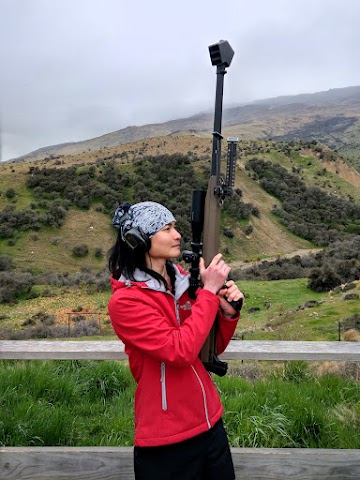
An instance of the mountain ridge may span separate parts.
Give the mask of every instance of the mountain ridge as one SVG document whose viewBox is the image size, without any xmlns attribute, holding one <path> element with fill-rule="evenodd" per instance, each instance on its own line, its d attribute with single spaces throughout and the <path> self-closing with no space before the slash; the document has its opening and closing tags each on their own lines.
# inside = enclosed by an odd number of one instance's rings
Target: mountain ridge
<svg viewBox="0 0 360 480">
<path fill-rule="evenodd" d="M 274 138 L 279 140 L 306 139 L 314 139 L 338 151 L 360 168 L 359 154 L 360 150 L 360 85 L 341 88 L 335 88 L 320 92 L 299 94 L 292 96 L 281 96 L 252 102 L 224 109 L 223 116 L 223 135 L 234 135 L 244 139 L 263 139 Z M 15 162 L 27 160 L 40 160 L 52 155 L 71 155 L 113 147 L 155 137 L 164 137 L 177 133 L 190 132 L 198 136 L 211 137 L 213 117 L 212 113 L 204 112 L 187 117 L 160 123 L 153 123 L 140 126 L 131 126 L 90 139 L 77 142 L 70 142 L 42 148 L 7 162 Z"/>
</svg>

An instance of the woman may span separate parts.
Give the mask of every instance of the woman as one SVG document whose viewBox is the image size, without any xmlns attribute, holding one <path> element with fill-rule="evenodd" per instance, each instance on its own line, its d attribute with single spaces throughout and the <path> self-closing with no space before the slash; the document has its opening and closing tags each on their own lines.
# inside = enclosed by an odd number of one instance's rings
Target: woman
<svg viewBox="0 0 360 480">
<path fill-rule="evenodd" d="M 134 466 L 136 479 L 183 480 L 217 479 L 228 480 L 235 478 L 229 446 L 221 419 L 223 408 L 215 385 L 198 356 L 217 315 L 218 319 L 217 349 L 219 354 L 224 351 L 234 333 L 239 315 L 226 300 L 239 300 L 243 295 L 232 280 L 224 285 L 231 269 L 224 261 L 221 254 L 216 255 L 207 268 L 200 259 L 200 274 L 203 287 L 198 290 L 196 301 L 188 296 L 189 278 L 181 267 L 169 262 L 180 255 L 180 234 L 176 229 L 175 218 L 167 208 L 155 202 L 142 202 L 134 205 L 124 204 L 115 211 L 113 225 L 120 230 L 117 240 L 109 255 L 109 267 L 112 274 L 111 282 L 113 294 L 109 302 L 109 313 L 115 332 L 124 343 L 132 374 L 137 384 L 135 396 L 135 411 Z"/>
</svg>

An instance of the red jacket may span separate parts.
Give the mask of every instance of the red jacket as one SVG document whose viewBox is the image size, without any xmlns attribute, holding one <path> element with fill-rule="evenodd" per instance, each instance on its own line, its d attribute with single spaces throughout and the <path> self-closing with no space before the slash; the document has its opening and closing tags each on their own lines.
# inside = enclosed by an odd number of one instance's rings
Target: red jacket
<svg viewBox="0 0 360 480">
<path fill-rule="evenodd" d="M 135 277 L 139 281 L 135 282 L 123 279 L 117 280 L 111 278 L 113 294 L 109 302 L 109 312 L 113 327 L 117 335 L 125 343 L 125 350 L 129 358 L 130 368 L 137 385 L 135 396 L 135 434 L 134 443 L 138 446 L 157 446 L 175 443 L 188 439 L 208 430 L 220 419 L 223 409 L 216 387 L 198 356 L 202 346 L 209 333 L 216 315 L 219 311 L 219 297 L 206 290 L 198 290 L 196 301 L 190 299 L 187 292 L 189 282 L 188 275 L 177 265 L 175 297 L 153 278 L 139 271 Z M 217 339 L 218 354 L 223 353 L 235 330 L 237 321 L 225 318 L 219 314 L 219 329 Z"/>
</svg>

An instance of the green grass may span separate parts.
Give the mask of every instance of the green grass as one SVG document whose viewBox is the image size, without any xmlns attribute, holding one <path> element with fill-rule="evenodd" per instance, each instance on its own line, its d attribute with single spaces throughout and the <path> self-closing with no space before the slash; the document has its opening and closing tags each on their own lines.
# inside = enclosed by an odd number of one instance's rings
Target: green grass
<svg viewBox="0 0 360 480">
<path fill-rule="evenodd" d="M 2 362 L 0 373 L 0 445 L 82 445 L 86 446 L 97 445 L 131 445 L 133 432 L 132 407 L 134 388 L 134 383 L 127 367 L 118 362 L 80 362 L 76 361 L 52 362 Z"/>
<path fill-rule="evenodd" d="M 0 366 L 0 446 L 91 446 L 127 446 L 133 444 L 133 399 L 135 384 L 127 367 L 122 362 L 98 361 L 1 361 Z M 237 447 L 278 447 L 333 448 L 360 448 L 360 437 L 358 433 L 360 426 L 360 383 L 333 375 L 318 376 L 311 372 L 305 362 L 288 362 L 254 383 L 235 376 L 215 377 L 225 408 L 224 418 L 231 446 Z"/>
<path fill-rule="evenodd" d="M 238 282 L 239 287 L 246 295 L 245 305 L 238 326 L 238 336 L 244 334 L 246 339 L 297 340 L 317 340 L 330 341 L 338 339 L 338 322 L 358 311 L 358 300 L 344 300 L 342 292 L 331 296 L 326 293 L 316 293 L 307 288 L 307 279 L 293 279 L 291 280 L 267 281 L 244 281 Z M 301 308 L 307 302 L 312 300 L 319 302 L 316 306 L 309 308 Z M 259 311 L 250 311 L 257 307 Z M 359 294 L 359 284 L 356 290 Z"/>
<path fill-rule="evenodd" d="M 300 362 L 290 362 L 284 366 L 283 371 L 253 384 L 240 379 L 235 383 L 231 377 L 224 378 L 222 386 L 225 408 L 225 421 L 232 446 L 247 447 L 277 447 L 336 448 L 359 448 L 360 438 L 357 433 L 360 423 L 359 384 L 330 375 L 317 378 L 309 373 L 305 364 Z"/>
</svg>

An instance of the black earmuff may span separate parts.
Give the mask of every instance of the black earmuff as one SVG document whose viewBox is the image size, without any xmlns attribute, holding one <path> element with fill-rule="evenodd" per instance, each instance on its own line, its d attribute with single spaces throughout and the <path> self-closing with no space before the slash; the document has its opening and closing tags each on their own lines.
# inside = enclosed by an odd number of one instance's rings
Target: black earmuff
<svg viewBox="0 0 360 480">
<path fill-rule="evenodd" d="M 136 250 L 134 249 L 142 250 L 146 252 L 150 250 L 151 242 L 147 235 L 138 227 L 137 228 L 128 226 L 127 229 L 124 225 L 126 221 L 131 217 L 128 212 L 131 205 L 130 203 L 125 203 L 120 206 L 123 208 L 124 212 L 123 216 L 119 220 L 119 226 L 122 240 L 129 246 L 131 250 Z"/>
<path fill-rule="evenodd" d="M 151 243 L 147 235 L 139 228 L 131 228 L 124 232 L 122 236 L 124 241 L 132 250 L 138 249 L 142 250 L 146 252 L 149 251 Z"/>
</svg>

